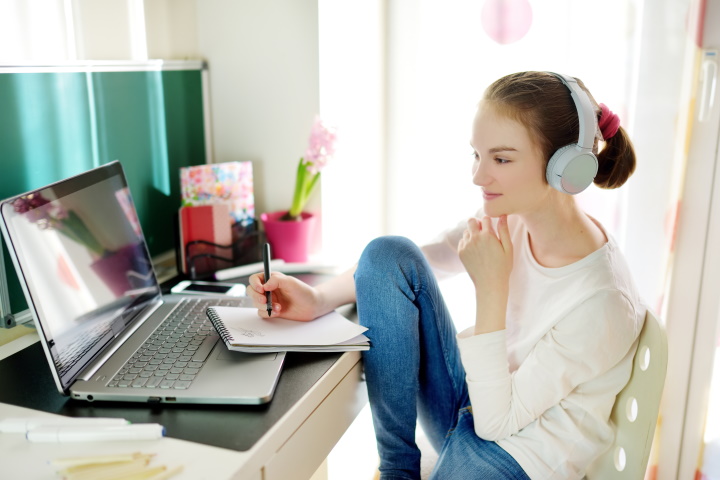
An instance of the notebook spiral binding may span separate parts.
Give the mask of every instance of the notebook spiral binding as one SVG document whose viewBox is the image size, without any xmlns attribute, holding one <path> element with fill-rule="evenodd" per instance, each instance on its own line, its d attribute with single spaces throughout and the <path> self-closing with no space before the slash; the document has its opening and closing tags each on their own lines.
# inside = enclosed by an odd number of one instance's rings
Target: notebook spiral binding
<svg viewBox="0 0 720 480">
<path fill-rule="evenodd" d="M 234 337 L 230 334 L 217 314 L 214 309 L 211 307 L 206 309 L 206 314 L 210 320 L 216 330 L 225 343 L 228 344 L 232 343 L 234 341 Z"/>
</svg>

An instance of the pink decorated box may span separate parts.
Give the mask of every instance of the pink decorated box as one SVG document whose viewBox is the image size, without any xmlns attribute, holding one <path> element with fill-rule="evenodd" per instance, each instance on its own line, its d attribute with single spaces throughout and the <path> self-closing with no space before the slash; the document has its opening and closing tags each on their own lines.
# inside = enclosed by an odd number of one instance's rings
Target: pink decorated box
<svg viewBox="0 0 720 480">
<path fill-rule="evenodd" d="M 230 207 L 230 215 L 233 223 L 238 222 L 243 225 L 251 224 L 255 217 L 252 166 L 250 161 L 244 162 L 231 162 L 184 167 L 180 168 L 182 206 L 192 206 L 226 204 Z"/>
</svg>

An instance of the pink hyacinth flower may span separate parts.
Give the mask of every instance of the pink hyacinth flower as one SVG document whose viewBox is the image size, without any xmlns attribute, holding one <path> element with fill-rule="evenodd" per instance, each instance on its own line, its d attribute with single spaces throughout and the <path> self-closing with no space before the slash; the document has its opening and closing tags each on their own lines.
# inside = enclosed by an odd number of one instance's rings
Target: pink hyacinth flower
<svg viewBox="0 0 720 480">
<path fill-rule="evenodd" d="M 309 173 L 315 174 L 322 170 L 335 153 L 337 136 L 334 128 L 329 127 L 323 123 L 319 116 L 316 116 L 310 134 L 308 147 L 303 158 Z"/>
</svg>

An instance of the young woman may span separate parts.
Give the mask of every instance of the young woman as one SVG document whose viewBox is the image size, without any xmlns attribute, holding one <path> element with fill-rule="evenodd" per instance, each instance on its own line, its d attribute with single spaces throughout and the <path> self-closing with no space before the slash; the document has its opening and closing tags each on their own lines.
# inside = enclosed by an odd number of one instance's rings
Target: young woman
<svg viewBox="0 0 720 480">
<path fill-rule="evenodd" d="M 264 291 L 273 292 L 273 315 L 305 322 L 353 300 L 373 346 L 362 356 L 379 452 L 381 479 L 419 479 L 420 453 L 414 441 L 417 419 L 439 455 L 433 479 L 581 479 L 592 462 L 609 446 L 614 433 L 608 418 L 616 395 L 626 383 L 645 311 L 618 246 L 597 221 L 582 211 L 571 194 L 585 187 L 574 185 L 573 169 L 585 171 L 589 159 L 593 170 L 587 180 L 603 188 L 621 187 L 635 169 L 633 148 L 617 117 L 603 105 L 598 106 L 579 80 L 544 72 L 522 72 L 499 79 L 486 90 L 472 125 L 473 182 L 481 188 L 484 205 L 480 213 L 421 249 L 402 237 L 383 237 L 370 242 L 354 269 L 316 288 L 279 273 L 273 274 L 266 284 L 261 273 L 250 278 L 252 296 L 261 316 L 266 316 Z M 436 275 L 465 269 L 475 286 L 476 325 L 457 334 L 438 287 Z M 553 176 L 565 166 L 558 167 L 556 152 L 563 147 L 581 151 L 584 136 L 596 157 L 580 158 L 581 167 L 566 167 L 569 178 Z"/>
</svg>

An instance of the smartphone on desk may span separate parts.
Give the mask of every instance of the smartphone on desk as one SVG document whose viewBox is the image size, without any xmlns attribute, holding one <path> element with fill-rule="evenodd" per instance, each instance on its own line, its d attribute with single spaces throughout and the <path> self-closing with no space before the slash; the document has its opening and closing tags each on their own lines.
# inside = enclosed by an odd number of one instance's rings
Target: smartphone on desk
<svg viewBox="0 0 720 480">
<path fill-rule="evenodd" d="M 245 285 L 236 283 L 227 283 L 209 282 L 184 280 L 180 282 L 171 288 L 171 292 L 178 294 L 216 295 L 224 295 L 237 297 L 240 296 L 245 296 L 246 290 Z"/>
</svg>

